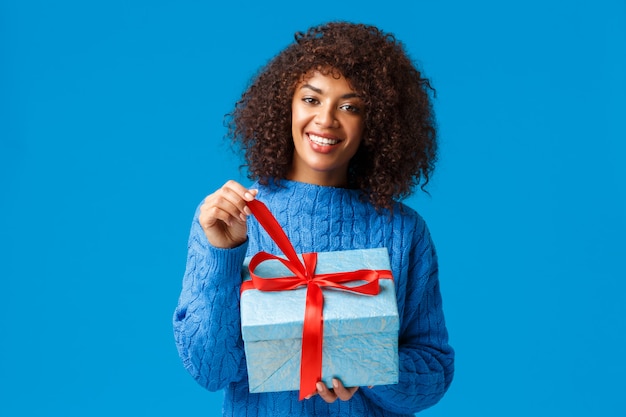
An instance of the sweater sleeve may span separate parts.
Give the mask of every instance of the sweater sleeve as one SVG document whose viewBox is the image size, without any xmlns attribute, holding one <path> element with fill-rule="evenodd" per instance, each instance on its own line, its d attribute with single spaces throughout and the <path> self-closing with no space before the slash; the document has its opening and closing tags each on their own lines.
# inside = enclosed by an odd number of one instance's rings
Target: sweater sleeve
<svg viewBox="0 0 626 417">
<path fill-rule="evenodd" d="M 220 249 L 210 245 L 198 221 L 199 210 L 196 210 L 189 237 L 187 263 L 178 304 L 173 317 L 174 336 L 178 351 L 185 367 L 199 384 L 211 391 L 220 390 L 231 382 L 245 378 L 245 362 L 240 327 L 239 302 L 239 290 L 241 282 L 241 267 L 247 250 L 247 242 L 233 249 Z"/>
<path fill-rule="evenodd" d="M 454 351 L 448 343 L 448 334 L 445 324 L 438 275 L 438 265 L 436 252 L 425 224 L 421 219 L 421 226 L 418 232 L 410 254 L 410 259 L 404 291 L 398 295 L 404 298 L 404 306 L 399 337 L 399 383 L 394 385 L 378 386 L 371 389 L 363 389 L 364 394 L 385 409 L 401 414 L 412 414 L 434 405 L 441 399 L 451 383 L 454 372 Z"/>
</svg>

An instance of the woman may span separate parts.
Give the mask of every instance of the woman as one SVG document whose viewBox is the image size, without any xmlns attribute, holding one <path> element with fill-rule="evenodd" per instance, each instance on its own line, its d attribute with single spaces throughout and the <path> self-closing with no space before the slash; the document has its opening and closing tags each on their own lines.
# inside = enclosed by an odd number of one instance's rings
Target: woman
<svg viewBox="0 0 626 417">
<path fill-rule="evenodd" d="M 374 27 L 335 21 L 295 35 L 295 42 L 280 53 L 259 73 L 237 103 L 229 119 L 229 136 L 244 149 L 250 177 L 256 181 L 250 189 L 231 180 L 204 200 L 196 212 L 191 229 L 188 259 L 181 296 L 174 317 L 176 342 L 185 366 L 198 382 L 211 391 L 225 389 L 223 416 L 408 416 L 438 402 L 448 388 L 453 376 L 454 353 L 449 344 L 441 303 L 436 252 L 424 221 L 415 211 L 399 202 L 417 186 L 427 184 L 436 159 L 436 133 L 430 98 L 431 86 L 412 63 L 398 40 Z M 400 371 L 399 384 L 373 387 L 344 387 L 339 379 L 334 379 L 332 389 L 318 382 L 316 395 L 299 402 L 297 392 L 249 393 L 243 344 L 240 331 L 239 294 L 243 258 L 261 251 L 281 253 L 251 214 L 246 203 L 256 198 L 266 203 L 299 253 L 388 247 L 396 289 L 400 321 L 399 344 Z"/>
</svg>

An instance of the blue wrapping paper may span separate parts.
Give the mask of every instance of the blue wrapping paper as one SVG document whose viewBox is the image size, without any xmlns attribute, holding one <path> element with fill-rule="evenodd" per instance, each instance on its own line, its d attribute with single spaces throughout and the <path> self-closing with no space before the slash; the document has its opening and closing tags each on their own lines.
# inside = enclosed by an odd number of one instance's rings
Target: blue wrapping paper
<svg viewBox="0 0 626 417">
<path fill-rule="evenodd" d="M 324 325 L 322 361 L 322 380 L 331 388 L 331 378 L 338 377 L 346 387 L 394 384 L 398 382 L 398 335 L 399 323 L 394 283 L 389 279 L 380 279 L 380 293 L 374 297 L 324 288 Z M 300 385 L 300 360 L 306 288 L 288 291 L 265 292 L 254 289 L 244 291 L 241 295 L 241 324 L 248 370 L 250 392 L 266 392 L 298 390 Z M 318 253 L 316 273 L 343 272 L 365 269 L 390 270 L 387 248 L 357 250 Z M 266 261 L 257 266 L 255 273 L 263 277 L 276 277 L 293 275 L 279 261 Z M 243 280 L 250 279 L 247 258 L 242 270 Z"/>
</svg>

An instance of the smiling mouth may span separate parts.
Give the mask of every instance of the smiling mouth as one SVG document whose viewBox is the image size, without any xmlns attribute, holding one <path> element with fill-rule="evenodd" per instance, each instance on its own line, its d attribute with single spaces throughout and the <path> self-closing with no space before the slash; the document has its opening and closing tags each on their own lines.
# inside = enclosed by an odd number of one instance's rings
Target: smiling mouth
<svg viewBox="0 0 626 417">
<path fill-rule="evenodd" d="M 341 142 L 340 140 L 336 139 L 332 139 L 319 136 L 312 134 L 307 134 L 309 140 L 318 145 L 323 146 L 330 146 L 335 145 Z"/>
</svg>

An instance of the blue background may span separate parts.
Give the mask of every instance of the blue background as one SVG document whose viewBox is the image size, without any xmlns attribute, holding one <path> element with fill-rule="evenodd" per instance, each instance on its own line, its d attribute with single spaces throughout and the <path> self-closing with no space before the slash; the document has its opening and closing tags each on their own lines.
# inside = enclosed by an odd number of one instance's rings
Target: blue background
<svg viewBox="0 0 626 417">
<path fill-rule="evenodd" d="M 431 197 L 417 195 L 407 201 L 425 216 L 438 246 L 446 315 L 457 358 L 457 376 L 445 399 L 423 416 L 626 415 L 623 395 L 626 390 L 626 242 L 626 128 L 626 6 L 624 1 L 547 1 L 301 2 L 281 2 L 137 1 L 0 1 L 0 278 L 0 416 L 219 415 L 222 395 L 201 389 L 184 370 L 175 350 L 171 324 L 185 266 L 186 242 L 193 211 L 202 198 L 231 177 L 248 183 L 238 166 L 241 162 L 224 142 L 222 120 L 257 69 L 292 40 L 293 32 L 335 18 L 375 24 L 400 38 L 437 89 L 436 109 L 440 126 L 441 159 L 430 187 Z"/>
</svg>

